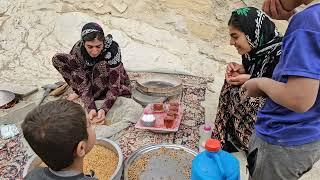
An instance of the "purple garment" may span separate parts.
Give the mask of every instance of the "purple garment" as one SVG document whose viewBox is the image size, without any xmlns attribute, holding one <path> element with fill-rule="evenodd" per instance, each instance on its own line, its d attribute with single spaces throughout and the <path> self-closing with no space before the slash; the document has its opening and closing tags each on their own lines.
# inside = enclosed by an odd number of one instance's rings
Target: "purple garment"
<svg viewBox="0 0 320 180">
<path fill-rule="evenodd" d="M 316 4 L 295 15 L 290 22 L 283 41 L 281 58 L 279 63 L 275 69 L 272 78 L 277 81 L 286 83 L 289 76 L 296 76 L 320 80 L 320 4 Z M 257 135 L 266 142 L 277 145 L 288 146 L 302 145 L 320 140 L 320 96 L 319 90 L 315 103 L 311 109 L 304 113 L 299 113 L 292 111 L 287 108 L 280 105 L 268 98 L 266 104 L 257 114 L 257 121 L 255 127 Z M 303 91 L 303 87 L 301 87 L 301 91 Z"/>
</svg>

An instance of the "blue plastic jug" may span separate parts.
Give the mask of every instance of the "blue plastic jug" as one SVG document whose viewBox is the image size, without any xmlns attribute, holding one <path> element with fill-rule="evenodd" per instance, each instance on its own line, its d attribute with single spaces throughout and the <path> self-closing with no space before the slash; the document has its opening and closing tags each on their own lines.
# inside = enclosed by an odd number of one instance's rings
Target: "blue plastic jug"
<svg viewBox="0 0 320 180">
<path fill-rule="evenodd" d="M 191 176 L 191 180 L 240 180 L 240 172 L 239 161 L 231 154 L 222 150 L 221 151 L 221 146 L 220 141 L 213 139 L 207 139 L 205 146 L 205 151 L 199 154 L 193 159 L 192 164 Z"/>
</svg>

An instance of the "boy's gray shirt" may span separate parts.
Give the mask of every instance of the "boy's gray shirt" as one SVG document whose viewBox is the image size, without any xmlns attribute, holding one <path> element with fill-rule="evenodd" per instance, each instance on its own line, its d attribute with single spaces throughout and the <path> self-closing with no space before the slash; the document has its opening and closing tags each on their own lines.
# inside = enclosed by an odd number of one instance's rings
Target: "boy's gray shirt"
<svg viewBox="0 0 320 180">
<path fill-rule="evenodd" d="M 37 168 L 28 173 L 26 177 L 23 179 L 28 180 L 99 180 L 96 178 L 87 176 L 82 173 L 77 174 L 75 175 L 73 174 L 69 176 L 68 175 L 67 173 L 64 173 L 64 176 L 60 176 L 56 175 L 56 173 L 51 172 L 48 167 L 43 167 L 41 168 Z"/>
</svg>

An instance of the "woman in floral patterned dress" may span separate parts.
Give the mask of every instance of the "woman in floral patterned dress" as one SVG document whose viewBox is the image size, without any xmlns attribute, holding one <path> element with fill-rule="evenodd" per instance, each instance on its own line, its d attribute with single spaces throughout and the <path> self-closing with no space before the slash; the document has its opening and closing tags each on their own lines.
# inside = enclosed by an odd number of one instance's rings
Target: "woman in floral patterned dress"
<svg viewBox="0 0 320 180">
<path fill-rule="evenodd" d="M 72 88 L 75 93 L 70 95 L 67 99 L 71 100 L 80 97 L 89 113 L 89 118 L 98 122 L 103 122 L 106 114 L 110 109 L 118 96 L 131 96 L 130 82 L 127 74 L 121 61 L 121 57 L 119 45 L 113 40 L 112 35 L 109 34 L 105 36 L 102 28 L 97 23 L 89 23 L 83 26 L 81 34 L 81 38 L 73 47 L 70 54 L 58 53 L 53 58 L 53 66 L 58 70 L 65 80 Z M 95 100 L 102 100 L 104 101 L 100 109 L 96 108 Z"/>
</svg>

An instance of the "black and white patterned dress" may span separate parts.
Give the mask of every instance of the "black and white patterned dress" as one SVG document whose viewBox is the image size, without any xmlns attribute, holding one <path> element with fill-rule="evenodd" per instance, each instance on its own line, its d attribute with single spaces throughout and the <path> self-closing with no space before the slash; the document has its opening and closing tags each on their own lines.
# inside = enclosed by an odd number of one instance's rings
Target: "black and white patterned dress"
<svg viewBox="0 0 320 180">
<path fill-rule="evenodd" d="M 281 45 L 282 38 L 279 34 L 273 22 L 261 11 L 252 7 L 245 7 L 236 10 L 231 14 L 241 23 L 241 31 L 244 32 L 247 39 L 252 49 L 249 53 L 242 56 L 242 63 L 245 69 L 246 73 L 251 75 L 251 78 L 262 77 L 271 77 L 273 71 L 279 60 L 281 53 Z M 258 109 L 262 107 L 265 101 L 265 99 L 261 97 L 257 98 L 248 98 L 244 101 L 240 101 L 240 86 L 234 86 L 229 84 L 225 81 L 220 94 L 218 109 L 215 121 L 212 137 L 221 140 L 222 144 L 224 144 L 228 135 L 236 146 L 246 152 L 248 148 L 249 139 L 252 133 Z"/>
</svg>

